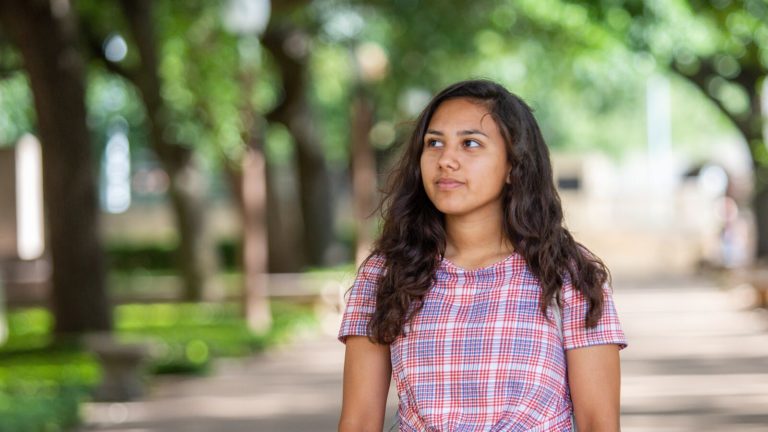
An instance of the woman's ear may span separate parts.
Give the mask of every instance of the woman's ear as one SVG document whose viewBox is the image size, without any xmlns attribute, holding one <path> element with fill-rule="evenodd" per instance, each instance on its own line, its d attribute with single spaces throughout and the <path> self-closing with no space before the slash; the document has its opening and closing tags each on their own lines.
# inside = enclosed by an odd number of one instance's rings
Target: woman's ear
<svg viewBox="0 0 768 432">
<path fill-rule="evenodd" d="M 507 184 L 511 184 L 511 167 L 508 171 L 507 177 L 506 178 L 506 182 Z"/>
</svg>

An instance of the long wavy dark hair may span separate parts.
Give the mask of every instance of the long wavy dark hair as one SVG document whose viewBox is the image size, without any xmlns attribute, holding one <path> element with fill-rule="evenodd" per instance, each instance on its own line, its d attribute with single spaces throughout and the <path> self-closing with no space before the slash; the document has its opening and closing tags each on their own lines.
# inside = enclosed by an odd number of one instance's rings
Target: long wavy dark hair
<svg viewBox="0 0 768 432">
<path fill-rule="evenodd" d="M 545 317 L 548 305 L 554 300 L 561 304 L 561 293 L 565 272 L 569 273 L 573 287 L 585 296 L 589 305 L 584 324 L 587 328 L 596 326 L 601 316 L 603 303 L 603 284 L 611 281 L 610 271 L 601 260 L 573 238 L 564 226 L 561 202 L 554 183 L 548 149 L 530 108 L 526 103 L 497 83 L 486 80 L 470 80 L 456 83 L 439 92 L 419 115 L 412 133 L 390 175 L 380 208 L 383 219 L 383 230 L 367 259 L 378 254 L 385 259 L 384 270 L 380 276 L 376 297 L 376 308 L 369 322 L 370 339 L 378 343 L 388 344 L 401 334 L 404 326 L 423 307 L 423 299 L 433 283 L 436 270 L 445 252 L 446 238 L 443 215 L 430 201 L 423 186 L 420 165 L 424 136 L 433 114 L 443 101 L 458 98 L 468 98 L 482 103 L 488 108 L 504 139 L 511 169 L 510 184 L 505 184 L 502 194 L 503 231 L 518 253 L 523 256 L 532 272 L 539 280 L 542 291 L 540 308 Z"/>
</svg>

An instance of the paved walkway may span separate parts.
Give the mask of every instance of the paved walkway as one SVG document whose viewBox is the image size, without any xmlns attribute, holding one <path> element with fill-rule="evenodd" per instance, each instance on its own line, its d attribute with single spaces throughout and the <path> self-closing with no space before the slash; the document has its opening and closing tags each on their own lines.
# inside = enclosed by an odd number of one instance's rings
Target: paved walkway
<svg viewBox="0 0 768 432">
<path fill-rule="evenodd" d="M 725 431 L 729 432 L 768 431 L 768 318 L 763 312 L 746 309 L 748 291 L 719 291 L 712 284 L 688 280 L 651 286 L 623 285 L 616 288 L 617 306 L 631 345 L 622 355 L 622 431 L 627 432 Z"/>
<path fill-rule="evenodd" d="M 616 282 L 615 298 L 620 315 L 630 341 L 630 348 L 622 352 L 623 383 L 622 392 L 622 431 L 627 432 L 729 431 L 727 432 L 768 431 L 768 318 L 761 313 L 744 309 L 744 298 L 737 292 L 721 292 L 711 283 L 687 279 L 649 284 Z M 304 336 L 299 343 L 254 358 L 220 361 L 213 376 L 198 378 L 161 378 L 154 381 L 148 398 L 143 401 L 119 404 L 93 403 L 85 407 L 86 424 L 82 431 L 141 432 L 169 431 L 266 432 L 335 431 L 340 408 L 343 347 L 333 336 L 338 321 L 337 317 L 329 320 L 326 334 Z M 390 393 L 389 419 L 396 403 L 396 395 Z"/>
</svg>

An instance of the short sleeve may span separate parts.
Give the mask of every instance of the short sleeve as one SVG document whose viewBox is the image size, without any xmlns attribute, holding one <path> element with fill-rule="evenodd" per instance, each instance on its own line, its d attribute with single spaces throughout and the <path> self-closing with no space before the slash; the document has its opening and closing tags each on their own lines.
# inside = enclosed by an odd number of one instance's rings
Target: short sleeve
<svg viewBox="0 0 768 432">
<path fill-rule="evenodd" d="M 375 309 L 376 303 L 376 296 L 378 280 L 384 269 L 384 258 L 379 255 L 373 255 L 362 265 L 358 271 L 349 294 L 342 319 L 338 337 L 339 341 L 346 343 L 347 336 L 354 335 L 358 335 L 369 336 L 368 323 Z"/>
<path fill-rule="evenodd" d="M 573 288 L 569 274 L 564 279 L 562 294 L 563 304 L 562 314 L 564 347 L 566 350 L 604 344 L 617 344 L 621 350 L 627 346 L 627 341 L 619 320 L 610 288 L 608 283 L 603 285 L 603 291 L 604 299 L 601 319 L 594 328 L 585 328 L 585 320 L 588 309 L 588 302 L 582 293 Z"/>
</svg>

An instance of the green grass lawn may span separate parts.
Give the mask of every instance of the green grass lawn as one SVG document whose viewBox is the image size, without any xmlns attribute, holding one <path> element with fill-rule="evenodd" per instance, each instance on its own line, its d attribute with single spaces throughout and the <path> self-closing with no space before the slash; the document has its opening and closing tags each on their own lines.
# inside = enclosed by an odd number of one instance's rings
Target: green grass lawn
<svg viewBox="0 0 768 432">
<path fill-rule="evenodd" d="M 0 350 L 0 432 L 51 432 L 67 430 L 79 422 L 79 403 L 88 399 L 90 392 L 99 381 L 100 371 L 95 357 L 76 345 L 53 346 L 50 342 L 51 316 L 45 309 L 36 308 L 9 312 L 9 340 Z M 242 356 L 259 351 L 286 340 L 301 329 L 316 326 L 316 319 L 311 309 L 281 302 L 272 302 L 273 328 L 263 336 L 251 333 L 240 316 L 238 304 L 150 304 L 118 306 L 115 310 L 116 335 L 122 340 L 129 341 L 143 340 L 150 342 L 152 357 L 149 366 L 149 373 L 189 373 L 200 374 L 208 371 L 212 359 L 224 356 Z"/>
</svg>

